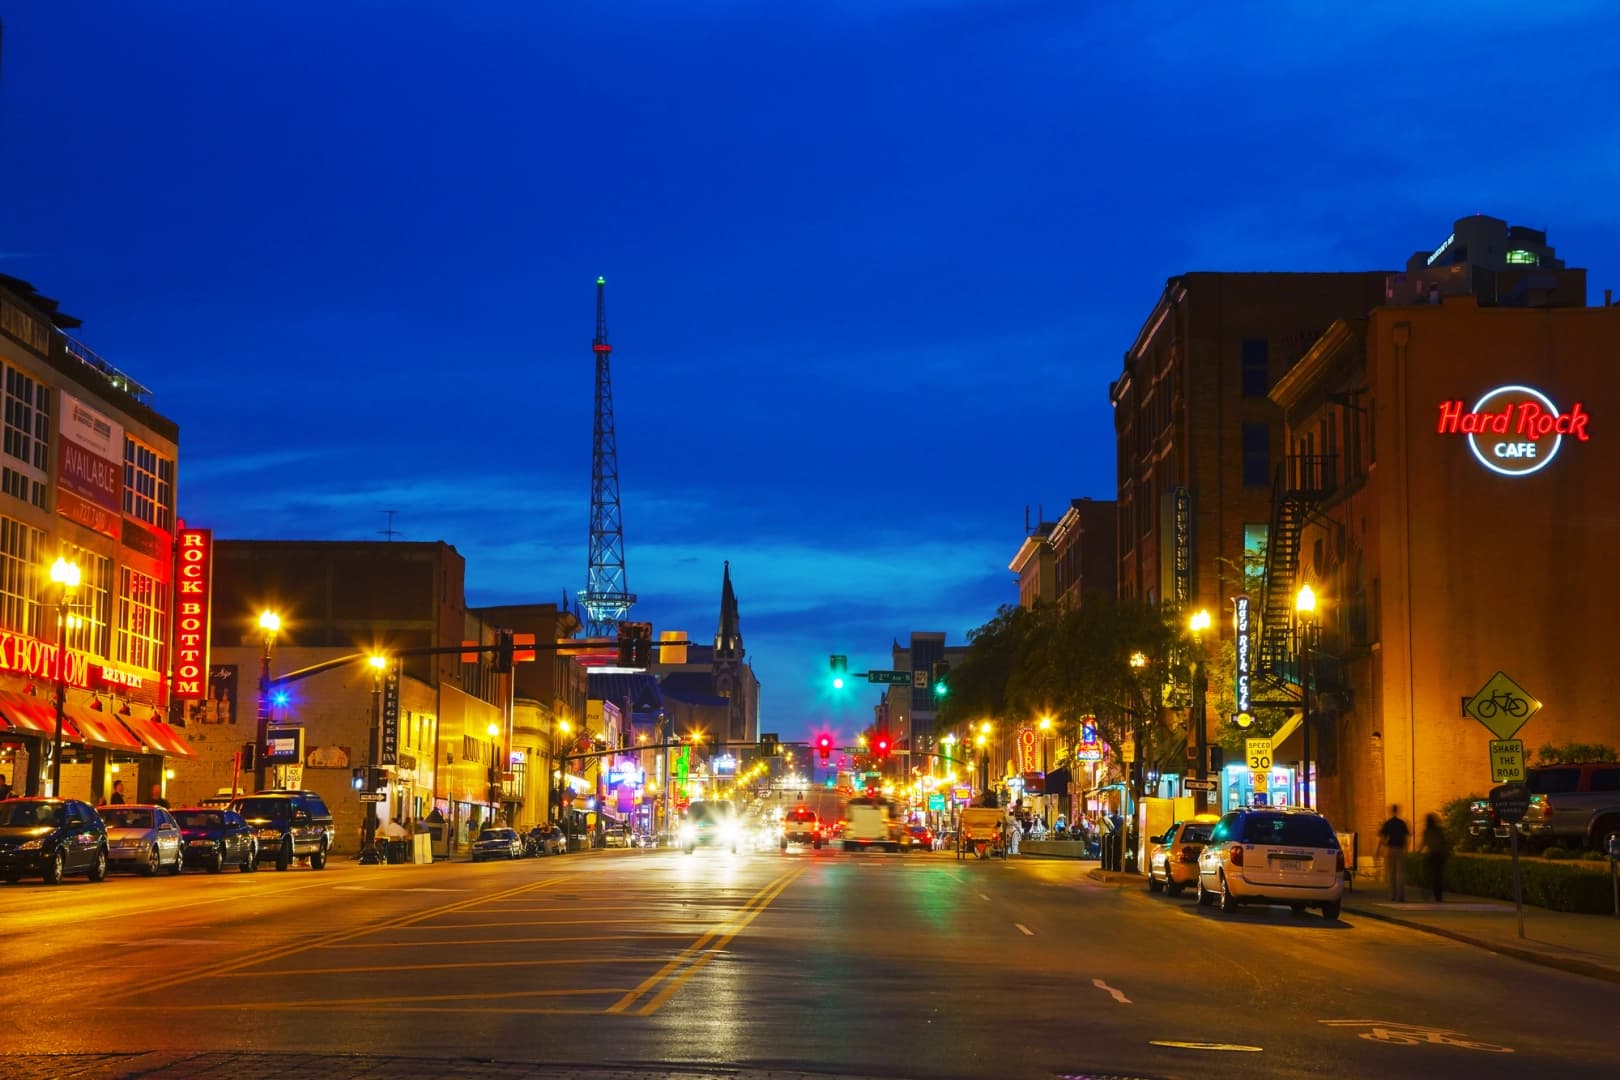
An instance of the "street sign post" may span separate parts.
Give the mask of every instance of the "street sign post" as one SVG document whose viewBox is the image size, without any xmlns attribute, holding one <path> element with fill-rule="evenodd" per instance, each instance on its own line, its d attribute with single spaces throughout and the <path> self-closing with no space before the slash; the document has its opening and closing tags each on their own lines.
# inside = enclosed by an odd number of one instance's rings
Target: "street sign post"
<svg viewBox="0 0 1620 1080">
<path fill-rule="evenodd" d="M 1252 770 L 1258 772 L 1269 772 L 1272 764 L 1272 739 L 1268 738 L 1248 738 L 1245 742 L 1248 766 Z"/>
<path fill-rule="evenodd" d="M 1520 784 L 1505 784 L 1492 789 L 1489 794 L 1489 801 L 1498 818 L 1509 826 L 1513 888 L 1516 911 L 1518 937 L 1524 938 L 1521 870 L 1519 860 L 1518 830 L 1517 825 L 1526 814 L 1529 802 L 1528 788 Z"/>
<path fill-rule="evenodd" d="M 1218 790 L 1218 782 L 1214 779 L 1201 779 L 1184 776 L 1182 782 L 1184 790 L 1189 792 L 1193 791 L 1214 792 Z"/>
<path fill-rule="evenodd" d="M 381 803 L 385 801 L 386 797 L 386 793 L 382 792 L 368 791 L 359 792 L 358 801 L 365 803 Z"/>
<path fill-rule="evenodd" d="M 1533 716 L 1541 709 L 1542 704 L 1503 672 L 1497 671 L 1477 693 L 1463 702 L 1463 712 L 1481 723 L 1500 740 L 1509 740 Z"/>
<path fill-rule="evenodd" d="M 927 689 L 928 685 L 928 672 L 921 670 L 916 670 L 911 673 L 912 677 L 912 684 L 915 689 Z"/>
<path fill-rule="evenodd" d="M 1512 783 L 1522 784 L 1527 780 L 1524 747 L 1523 740 L 1511 739 L 1507 740 L 1493 740 L 1489 743 L 1493 783 L 1501 784 Z"/>
<path fill-rule="evenodd" d="M 885 670 L 871 670 L 866 673 L 868 683 L 881 684 L 906 685 L 913 683 L 913 673 L 909 671 Z"/>
</svg>

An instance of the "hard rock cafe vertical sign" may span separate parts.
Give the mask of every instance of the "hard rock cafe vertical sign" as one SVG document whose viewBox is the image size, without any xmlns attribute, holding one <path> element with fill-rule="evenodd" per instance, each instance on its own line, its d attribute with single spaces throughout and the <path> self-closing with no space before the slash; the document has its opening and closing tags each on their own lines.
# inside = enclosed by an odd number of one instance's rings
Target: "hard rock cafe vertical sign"
<svg viewBox="0 0 1620 1080">
<path fill-rule="evenodd" d="M 176 700 L 203 700 L 209 696 L 209 642 L 212 572 L 212 530 L 182 528 L 176 534 L 176 557 L 174 670 L 172 693 Z"/>
</svg>

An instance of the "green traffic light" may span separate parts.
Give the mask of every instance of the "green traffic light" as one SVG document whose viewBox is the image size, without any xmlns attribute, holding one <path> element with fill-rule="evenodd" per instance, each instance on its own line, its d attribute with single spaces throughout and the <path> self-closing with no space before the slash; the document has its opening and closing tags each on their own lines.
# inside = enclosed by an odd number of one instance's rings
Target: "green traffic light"
<svg viewBox="0 0 1620 1080">
<path fill-rule="evenodd" d="M 942 682 L 934 684 L 934 692 L 936 696 L 945 697 L 948 691 L 946 684 Z"/>
<path fill-rule="evenodd" d="M 843 677 L 835 677 L 833 680 L 833 687 L 836 689 L 843 689 L 845 684 Z"/>
</svg>

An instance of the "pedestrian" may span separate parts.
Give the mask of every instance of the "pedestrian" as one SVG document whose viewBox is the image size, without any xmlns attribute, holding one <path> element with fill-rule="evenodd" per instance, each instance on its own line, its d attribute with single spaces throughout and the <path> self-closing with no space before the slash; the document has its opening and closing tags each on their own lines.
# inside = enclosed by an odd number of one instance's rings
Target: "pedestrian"
<svg viewBox="0 0 1620 1080">
<path fill-rule="evenodd" d="M 123 788 L 124 783 L 121 779 L 113 782 L 112 794 L 109 802 L 114 805 L 118 805 L 127 803 Z"/>
<path fill-rule="evenodd" d="M 151 791 L 151 804 L 167 808 L 169 807 L 169 802 L 163 795 L 163 788 L 161 783 L 153 783 Z M 115 791 L 115 801 L 122 801 L 117 795 Z"/>
<path fill-rule="evenodd" d="M 1445 864 L 1450 853 L 1449 844 L 1439 815 L 1431 812 L 1427 814 L 1421 842 L 1421 849 L 1424 854 L 1426 872 L 1430 881 L 1434 902 L 1443 903 L 1443 880 Z"/>
<path fill-rule="evenodd" d="M 1409 842 L 1410 828 L 1400 816 L 1399 804 L 1391 805 L 1391 817 L 1382 824 L 1379 830 L 1379 849 L 1389 851 L 1385 857 L 1386 875 L 1389 884 L 1391 900 L 1403 903 L 1405 899 L 1405 858 Z"/>
<path fill-rule="evenodd" d="M 13 789 L 6 776 L 0 774 L 0 800 L 10 799 L 13 795 Z"/>
</svg>

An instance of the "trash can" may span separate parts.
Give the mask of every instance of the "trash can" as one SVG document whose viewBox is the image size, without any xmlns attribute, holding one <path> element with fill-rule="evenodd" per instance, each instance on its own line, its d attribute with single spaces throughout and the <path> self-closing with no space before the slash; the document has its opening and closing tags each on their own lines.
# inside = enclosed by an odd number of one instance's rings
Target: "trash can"
<svg viewBox="0 0 1620 1080">
<path fill-rule="evenodd" d="M 386 841 L 386 849 L 387 861 L 391 864 L 406 864 L 412 862 L 412 845 L 409 838 L 391 838 Z"/>
</svg>

